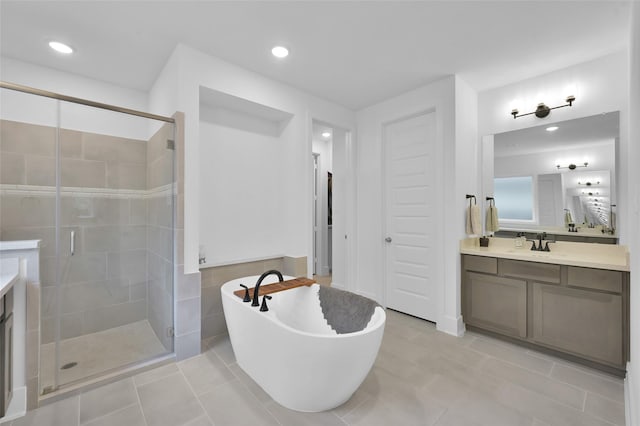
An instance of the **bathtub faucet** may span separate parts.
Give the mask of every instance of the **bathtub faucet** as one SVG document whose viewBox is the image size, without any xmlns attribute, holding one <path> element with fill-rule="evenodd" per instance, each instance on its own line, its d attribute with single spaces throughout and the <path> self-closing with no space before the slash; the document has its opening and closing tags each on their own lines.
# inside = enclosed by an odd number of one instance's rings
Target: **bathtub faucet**
<svg viewBox="0 0 640 426">
<path fill-rule="evenodd" d="M 262 274 L 259 278 L 255 286 L 253 297 L 252 306 L 259 306 L 259 288 L 263 280 L 269 275 L 274 274 L 278 276 L 280 282 L 283 282 L 284 280 L 282 275 L 279 271 L 275 270 L 269 270 Z"/>
</svg>

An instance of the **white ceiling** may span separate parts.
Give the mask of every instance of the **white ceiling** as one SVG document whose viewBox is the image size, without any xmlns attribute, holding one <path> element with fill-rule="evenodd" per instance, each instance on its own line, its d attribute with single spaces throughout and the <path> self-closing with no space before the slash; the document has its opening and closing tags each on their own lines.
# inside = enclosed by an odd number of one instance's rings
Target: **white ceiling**
<svg viewBox="0 0 640 426">
<path fill-rule="evenodd" d="M 628 43 L 629 1 L 432 1 L 411 2 L 393 1 L 360 2 L 350 1 L 245 2 L 183 1 L 2 1 L 0 5 L 0 53 L 5 56 L 82 75 L 128 87 L 147 91 L 177 44 L 182 43 L 282 82 L 353 109 L 359 109 L 451 74 L 457 74 L 478 90 L 489 89 L 595 58 L 625 48 Z M 49 50 L 46 44 L 51 38 L 66 42 L 77 50 L 73 57 L 64 57 Z M 291 55 L 283 61 L 270 56 L 270 48 L 277 43 L 289 47 Z"/>
</svg>

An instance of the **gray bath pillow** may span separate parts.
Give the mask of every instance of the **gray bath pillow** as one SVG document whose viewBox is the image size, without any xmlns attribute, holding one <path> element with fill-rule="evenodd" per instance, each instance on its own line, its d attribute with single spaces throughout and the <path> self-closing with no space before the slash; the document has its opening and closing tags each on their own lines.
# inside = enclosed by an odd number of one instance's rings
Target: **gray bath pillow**
<svg viewBox="0 0 640 426">
<path fill-rule="evenodd" d="M 363 330 L 369 322 L 378 304 L 374 301 L 362 296 L 346 291 L 329 287 L 321 286 L 319 289 L 319 296 L 321 308 L 325 318 L 330 326 L 339 334 L 351 333 Z"/>
</svg>

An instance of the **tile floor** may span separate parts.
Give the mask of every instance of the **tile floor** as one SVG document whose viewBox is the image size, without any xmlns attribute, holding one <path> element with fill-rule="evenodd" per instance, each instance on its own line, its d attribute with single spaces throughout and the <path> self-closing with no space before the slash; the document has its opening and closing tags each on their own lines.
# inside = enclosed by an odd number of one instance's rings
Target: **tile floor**
<svg viewBox="0 0 640 426">
<path fill-rule="evenodd" d="M 60 366 L 73 362 L 78 364 L 72 368 L 59 370 L 59 380 L 62 385 L 136 362 L 150 359 L 168 352 L 158 338 L 147 320 L 142 320 L 122 326 L 78 337 L 63 340 L 60 347 Z M 41 346 L 40 360 L 41 370 L 41 388 L 45 389 L 53 384 L 53 376 L 55 364 L 55 347 L 53 342 Z"/>
<path fill-rule="evenodd" d="M 287 425 L 332 425 L 519 426 L 583 426 L 624 424 L 623 383 L 621 379 L 471 332 L 460 339 L 436 331 L 434 324 L 388 310 L 384 340 L 374 368 L 360 388 L 347 403 L 329 412 L 308 414 L 289 411 L 271 400 L 237 365 L 227 336 L 206 341 L 201 355 L 178 363 L 173 363 L 103 387 L 40 408 L 13 422 L 9 426 L 122 426 Z"/>
</svg>

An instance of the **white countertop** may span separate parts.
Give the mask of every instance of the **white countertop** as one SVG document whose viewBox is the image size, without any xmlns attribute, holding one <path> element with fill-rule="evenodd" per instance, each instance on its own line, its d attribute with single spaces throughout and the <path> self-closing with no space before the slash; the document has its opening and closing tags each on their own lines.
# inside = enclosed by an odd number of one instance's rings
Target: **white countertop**
<svg viewBox="0 0 640 426">
<path fill-rule="evenodd" d="M 19 274 L 19 263 L 18 258 L 8 258 L 4 259 L 0 259 L 0 297 L 4 296 L 18 280 Z"/>
<path fill-rule="evenodd" d="M 623 271 L 630 271 L 628 250 L 626 246 L 610 244 L 568 242 L 560 241 L 553 243 L 549 243 L 550 252 L 530 251 L 531 242 L 526 242 L 524 246 L 520 248 L 515 247 L 515 238 L 490 238 L 489 247 L 480 247 L 478 238 L 468 238 L 461 241 L 460 246 L 460 254 L 466 254 L 526 261 L 557 264 L 574 266 Z"/>
<path fill-rule="evenodd" d="M 13 241 L 0 241 L 0 251 L 11 250 L 16 250 L 35 249 L 40 247 L 41 240 L 17 240 Z"/>
</svg>

